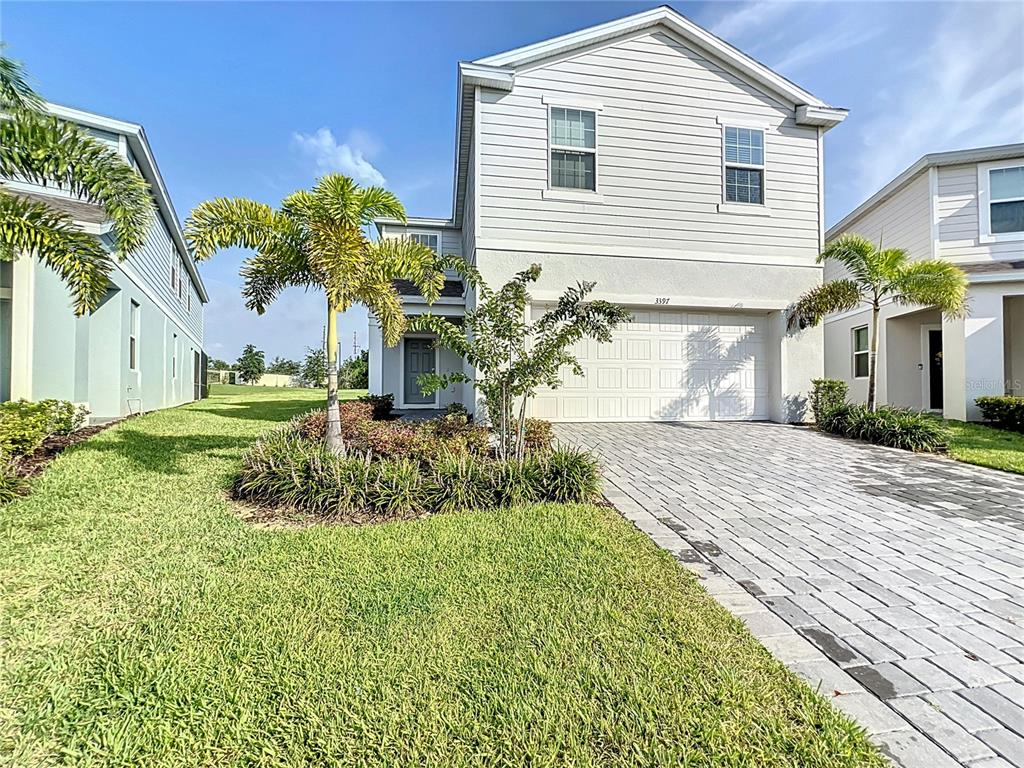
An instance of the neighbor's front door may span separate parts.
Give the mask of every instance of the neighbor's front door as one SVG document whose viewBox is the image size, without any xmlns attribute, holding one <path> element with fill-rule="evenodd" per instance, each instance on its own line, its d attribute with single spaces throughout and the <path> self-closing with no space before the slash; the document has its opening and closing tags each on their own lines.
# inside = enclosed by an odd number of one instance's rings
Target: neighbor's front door
<svg viewBox="0 0 1024 768">
<path fill-rule="evenodd" d="M 928 330 L 928 348 L 929 358 L 928 362 L 929 374 L 929 408 L 935 410 L 942 410 L 943 404 L 942 339 L 942 330 Z"/>
<path fill-rule="evenodd" d="M 434 404 L 434 395 L 427 396 L 422 393 L 417 381 L 418 377 L 423 374 L 435 373 L 435 353 L 433 340 L 424 338 L 405 338 L 404 343 L 404 404 L 409 405 Z"/>
</svg>

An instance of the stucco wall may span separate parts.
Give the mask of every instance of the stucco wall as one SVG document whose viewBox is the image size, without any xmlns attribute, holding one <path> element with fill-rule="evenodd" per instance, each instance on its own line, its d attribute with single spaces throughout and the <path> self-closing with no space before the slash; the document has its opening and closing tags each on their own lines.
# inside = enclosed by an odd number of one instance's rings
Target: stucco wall
<svg viewBox="0 0 1024 768">
<path fill-rule="evenodd" d="M 393 347 L 381 347 L 381 386 L 376 390 L 370 389 L 379 394 L 393 394 L 396 409 L 403 409 L 402 384 L 402 356 L 404 352 L 403 342 Z M 440 348 L 438 352 L 438 373 L 462 371 L 463 365 L 462 359 L 446 348 Z M 463 384 L 454 384 L 438 393 L 436 408 L 444 408 L 455 402 L 463 402 Z"/>
</svg>

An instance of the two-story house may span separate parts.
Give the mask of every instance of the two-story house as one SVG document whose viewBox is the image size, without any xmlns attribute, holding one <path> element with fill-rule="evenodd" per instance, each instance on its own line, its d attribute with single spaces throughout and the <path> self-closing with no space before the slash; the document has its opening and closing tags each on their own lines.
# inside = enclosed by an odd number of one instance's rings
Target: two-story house
<svg viewBox="0 0 1024 768">
<path fill-rule="evenodd" d="M 123 261 L 116 262 L 105 298 L 96 310 L 76 319 L 67 287 L 52 269 L 27 256 L 0 264 L 0 400 L 60 398 L 88 406 L 94 421 L 176 405 L 199 398 L 202 391 L 203 309 L 208 297 L 187 246 L 175 211 L 142 126 L 51 104 L 47 108 L 58 117 L 77 123 L 99 140 L 115 149 L 149 181 L 157 209 L 143 248 Z M 9 180 L 1 182 L 12 192 L 40 199 L 72 216 L 78 226 L 104 239 L 110 227 L 102 208 L 69 196 L 66 191 Z"/>
<path fill-rule="evenodd" d="M 880 314 L 877 366 L 877 402 L 939 412 L 949 419 L 976 420 L 981 416 L 973 400 L 981 395 L 1024 394 L 1024 143 L 925 155 L 827 231 L 827 239 L 853 231 L 887 247 L 905 249 L 911 258 L 943 258 L 957 264 L 969 275 L 968 317 L 954 320 L 944 318 L 936 308 L 886 305 Z M 861 308 L 829 317 L 825 322 L 826 376 L 848 381 L 853 399 L 866 400 L 871 312 Z M 825 278 L 841 277 L 842 267 L 826 264 Z"/>
<path fill-rule="evenodd" d="M 800 419 L 810 380 L 822 372 L 823 342 L 820 328 L 787 335 L 784 311 L 803 291 L 820 283 L 823 270 L 814 262 L 823 239 L 823 137 L 847 116 L 667 7 L 659 8 L 459 66 L 453 214 L 449 219 L 412 219 L 403 227 L 392 221 L 377 222 L 381 237 L 409 236 L 474 264 L 493 288 L 536 261 L 544 270 L 534 294 L 536 314 L 577 281 L 597 281 L 595 296 L 630 307 L 633 320 L 608 343 L 584 342 L 575 350 L 585 372 L 579 377 L 566 370 L 561 388 L 540 393 L 531 406 L 533 415 L 560 421 Z M 423 371 L 461 369 L 462 361 L 427 338 L 409 333 L 395 349 L 382 348 L 379 330 L 370 318 L 370 390 L 394 393 L 398 408 L 441 407 L 456 400 L 474 408 L 472 387 L 462 386 L 425 398 L 415 381 Z M 454 280 L 431 311 L 457 317 L 474 305 L 475 296 Z M 419 296 L 405 295 L 406 311 L 412 315 L 427 309 Z"/>
</svg>

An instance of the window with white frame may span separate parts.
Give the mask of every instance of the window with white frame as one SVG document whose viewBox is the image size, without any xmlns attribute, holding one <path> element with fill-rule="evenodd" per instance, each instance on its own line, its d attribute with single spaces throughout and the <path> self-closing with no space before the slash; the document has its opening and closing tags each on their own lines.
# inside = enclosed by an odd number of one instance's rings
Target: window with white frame
<svg viewBox="0 0 1024 768">
<path fill-rule="evenodd" d="M 852 329 L 852 360 L 853 374 L 855 378 L 867 378 L 869 370 L 869 335 L 868 326 L 866 325 Z"/>
<path fill-rule="evenodd" d="M 137 371 L 139 367 L 138 362 L 138 344 L 140 320 L 140 305 L 135 301 L 131 299 L 130 304 L 129 329 L 129 366 L 131 370 Z"/>
<path fill-rule="evenodd" d="M 179 273 L 179 277 L 178 296 L 179 302 L 183 300 L 186 288 L 187 276 L 187 271 L 183 262 L 182 261 Z"/>
<path fill-rule="evenodd" d="M 171 262 L 170 285 L 172 293 L 176 293 L 178 289 L 178 259 L 174 256 L 172 256 Z"/>
<path fill-rule="evenodd" d="M 412 241 L 430 248 L 436 253 L 440 253 L 440 238 L 439 233 L 433 232 L 414 232 L 409 234 L 409 237 Z"/>
<path fill-rule="evenodd" d="M 191 284 L 190 284 L 187 291 L 187 311 L 190 315 L 192 307 L 192 293 Z"/>
<path fill-rule="evenodd" d="M 550 184 L 552 188 L 588 191 L 596 191 L 597 166 L 596 125 L 596 111 L 551 106 L 549 116 L 550 171 Z"/>
<path fill-rule="evenodd" d="M 988 202 L 989 234 L 994 235 L 1017 234 L 1024 233 L 1024 165 L 988 168 L 988 188 L 989 198 Z"/>
<path fill-rule="evenodd" d="M 725 183 L 724 198 L 726 203 L 735 203 L 764 205 L 764 131 L 760 129 L 724 126 L 724 177 Z"/>
</svg>

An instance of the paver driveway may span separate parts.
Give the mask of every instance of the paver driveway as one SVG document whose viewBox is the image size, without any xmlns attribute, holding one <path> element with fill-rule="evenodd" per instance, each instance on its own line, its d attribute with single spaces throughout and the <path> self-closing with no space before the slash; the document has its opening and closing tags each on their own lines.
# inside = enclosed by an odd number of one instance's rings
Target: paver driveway
<svg viewBox="0 0 1024 768">
<path fill-rule="evenodd" d="M 782 660 L 859 720 L 901 765 L 916 766 L 1024 767 L 1024 477 L 842 440 L 800 428 L 762 423 L 704 423 L 696 424 L 567 424 L 557 427 L 560 438 L 592 448 L 603 458 L 608 498 L 652 538 L 718 586 L 708 589 L 745 621 Z"/>
</svg>

